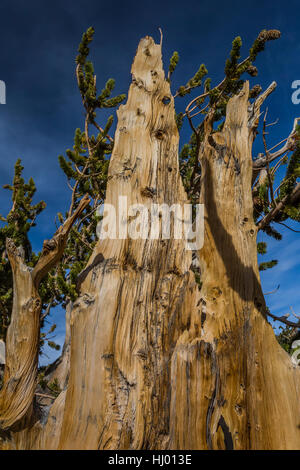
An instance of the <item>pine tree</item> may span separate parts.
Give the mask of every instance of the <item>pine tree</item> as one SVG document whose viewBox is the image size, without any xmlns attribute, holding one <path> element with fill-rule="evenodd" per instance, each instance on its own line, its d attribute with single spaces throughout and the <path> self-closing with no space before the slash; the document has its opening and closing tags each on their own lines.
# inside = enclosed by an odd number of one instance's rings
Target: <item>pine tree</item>
<svg viewBox="0 0 300 470">
<path fill-rule="evenodd" d="M 94 30 L 90 27 L 83 36 L 76 60 L 76 76 L 85 116 L 83 128 L 75 130 L 74 145 L 58 158 L 71 190 L 70 208 L 66 214 L 58 213 L 59 227 L 51 240 L 45 240 L 41 254 L 32 254 L 27 232 L 45 203 L 31 205 L 35 189 L 32 179 L 26 186 L 21 177 L 22 169 L 18 161 L 13 186 L 13 209 L 6 218 L 0 241 L 5 262 L 8 256 L 15 281 L 14 287 L 22 300 L 12 301 L 12 274 L 6 276 L 6 289 L 1 297 L 6 307 L 3 332 L 9 320 L 9 301 L 12 308 L 11 322 L 6 336 L 7 362 L 0 398 L 0 446 L 4 448 L 179 449 L 255 449 L 300 448 L 299 425 L 299 369 L 290 368 L 288 343 L 278 334 L 279 345 L 267 318 L 279 320 L 295 332 L 299 325 L 272 314 L 266 306 L 259 279 L 259 271 L 275 266 L 276 259 L 258 265 L 257 254 L 267 254 L 267 243 L 255 241 L 259 230 L 279 240 L 282 236 L 276 227 L 289 219 L 299 221 L 300 196 L 299 169 L 299 129 L 297 120 L 283 146 L 267 149 L 267 111 L 262 124 L 262 154 L 252 159 L 252 142 L 257 137 L 262 105 L 275 88 L 274 82 L 265 92 L 258 83 L 250 87 L 245 74 L 255 78 L 259 72 L 253 63 L 268 41 L 280 38 L 279 30 L 261 31 L 246 58 L 240 62 L 242 42 L 240 37 L 235 38 L 225 66 L 225 78 L 215 87 L 204 64 L 172 96 L 169 88 L 180 60 L 177 51 L 172 55 L 167 80 L 164 76 L 161 58 L 161 47 L 148 36 L 140 42 L 132 70 L 133 78 L 127 104 L 119 108 L 118 118 L 127 128 L 117 128 L 115 141 L 111 135 L 113 117 L 108 118 L 103 127 L 98 124 L 97 110 L 117 107 L 126 96 L 111 97 L 115 82 L 109 79 L 98 96 L 93 64 L 88 60 Z M 201 269 L 192 269 L 193 257 L 182 240 L 125 240 L 96 243 L 97 208 L 104 200 L 110 203 L 119 187 L 138 203 L 192 203 L 194 207 L 199 202 L 205 205 L 205 238 L 203 246 L 196 254 Z M 59 304 L 70 310 L 71 352 L 63 385 L 54 374 L 58 363 L 51 364 L 52 370 L 38 369 L 37 356 L 41 340 L 52 342 L 53 329 L 40 338 L 41 322 L 52 306 Z M 187 119 L 192 132 L 189 142 L 184 142 L 178 159 L 179 132 Z M 108 166 L 117 162 L 125 167 L 116 178 L 108 178 Z M 151 177 L 157 185 L 154 192 L 143 186 Z M 174 100 L 189 101 L 175 114 Z M 287 171 L 278 183 L 278 168 L 285 166 Z M 133 164 L 127 177 L 129 156 Z M 19 342 L 20 330 L 27 340 Z M 279 422 L 280 432 L 273 426 Z"/>
<path fill-rule="evenodd" d="M 0 230 L 0 255 L 1 259 L 0 268 L 0 339 L 5 340 L 7 329 L 9 325 L 12 308 L 13 296 L 13 283 L 11 266 L 6 254 L 6 238 L 12 239 L 16 245 L 22 248 L 26 262 L 29 266 L 33 268 L 37 260 L 37 255 L 33 252 L 29 238 L 29 232 L 31 228 L 36 226 L 36 219 L 46 206 L 45 202 L 41 200 L 38 204 L 33 204 L 33 199 L 36 191 L 36 187 L 33 178 L 29 179 L 27 184 L 22 176 L 23 168 L 19 158 L 15 165 L 15 170 L 12 184 L 5 185 L 4 188 L 12 192 L 12 207 L 6 217 L 0 216 L 2 223 Z"/>
</svg>

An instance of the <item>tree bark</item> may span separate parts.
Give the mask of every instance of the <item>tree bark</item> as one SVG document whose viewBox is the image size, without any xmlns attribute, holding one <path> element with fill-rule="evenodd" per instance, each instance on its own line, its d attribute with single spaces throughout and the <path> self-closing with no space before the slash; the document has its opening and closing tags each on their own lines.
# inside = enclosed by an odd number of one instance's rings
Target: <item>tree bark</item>
<svg viewBox="0 0 300 470">
<path fill-rule="evenodd" d="M 66 388 L 62 391 L 49 410 L 33 411 L 30 426 L 25 422 L 16 430 L 6 425 L 6 434 L 0 437 L 2 448 L 29 449 L 300 449 L 300 369 L 293 365 L 288 355 L 279 345 L 267 320 L 257 264 L 256 237 L 251 190 L 253 130 L 262 100 L 249 107 L 249 86 L 247 82 L 239 96 L 233 97 L 228 104 L 226 122 L 222 132 L 213 132 L 210 114 L 205 121 L 205 139 L 199 154 L 202 170 L 201 201 L 205 208 L 205 230 L 204 245 L 198 254 L 201 264 L 202 287 L 200 292 L 191 269 L 192 257 L 184 239 L 147 239 L 99 240 L 87 267 L 79 278 L 80 296 L 73 305 L 70 319 L 70 370 Z M 180 177 L 178 163 L 178 133 L 175 121 L 174 101 L 162 67 L 161 46 L 147 36 L 140 42 L 132 68 L 132 77 L 127 104 L 119 108 L 114 148 L 110 163 L 106 202 L 120 211 L 118 195 L 127 196 L 129 205 L 139 203 L 150 209 L 153 203 L 184 206 L 188 202 Z M 34 350 L 37 339 L 27 333 L 27 340 Z M 7 359 L 16 347 L 7 345 Z M 135 223 L 133 215 L 128 222 Z"/>
<path fill-rule="evenodd" d="M 0 392 L 0 428 L 5 431 L 19 430 L 29 425 L 34 417 L 34 395 L 37 383 L 37 376 L 40 330 L 41 300 L 38 291 L 40 282 L 45 275 L 58 261 L 63 253 L 69 232 L 74 222 L 89 203 L 89 198 L 85 196 L 75 211 L 58 230 L 50 241 L 44 241 L 42 253 L 37 264 L 33 270 L 25 264 L 22 249 L 15 246 L 12 240 L 6 239 L 6 249 L 13 273 L 13 285 L 14 295 L 11 322 L 8 329 L 6 343 L 5 369 L 2 388 Z"/>
<path fill-rule="evenodd" d="M 257 260 L 256 236 L 257 230 L 253 220 L 253 205 L 251 192 L 253 123 L 257 120 L 252 118 L 253 109 L 249 108 L 249 84 L 246 83 L 240 95 L 231 99 L 228 105 L 225 125 L 222 133 L 213 133 L 209 115 L 206 120 L 205 139 L 200 154 L 202 180 L 200 201 L 205 206 L 205 226 L 204 245 L 199 254 L 201 265 L 202 281 L 201 296 L 203 329 L 201 336 L 191 332 L 177 344 L 172 360 L 172 381 L 171 423 L 174 430 L 172 444 L 173 448 L 214 449 L 300 449 L 300 405 L 299 401 L 300 383 L 299 368 L 293 366 L 288 355 L 277 342 L 272 328 L 266 320 L 266 308 L 260 282 Z M 259 115 L 260 100 L 254 106 L 254 114 Z"/>
</svg>

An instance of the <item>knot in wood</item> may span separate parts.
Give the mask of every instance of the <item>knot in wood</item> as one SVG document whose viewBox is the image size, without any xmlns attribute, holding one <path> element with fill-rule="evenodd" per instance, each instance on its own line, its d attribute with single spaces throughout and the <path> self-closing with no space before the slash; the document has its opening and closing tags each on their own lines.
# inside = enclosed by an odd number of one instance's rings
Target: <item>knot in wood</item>
<svg viewBox="0 0 300 470">
<path fill-rule="evenodd" d="M 148 186 L 144 188 L 141 191 L 141 195 L 145 197 L 153 198 L 157 193 L 157 190 L 155 188 L 149 187 Z"/>
<path fill-rule="evenodd" d="M 161 129 L 159 129 L 154 132 L 155 137 L 159 140 L 163 140 L 164 138 L 164 134 L 165 134 L 163 130 Z"/>
</svg>

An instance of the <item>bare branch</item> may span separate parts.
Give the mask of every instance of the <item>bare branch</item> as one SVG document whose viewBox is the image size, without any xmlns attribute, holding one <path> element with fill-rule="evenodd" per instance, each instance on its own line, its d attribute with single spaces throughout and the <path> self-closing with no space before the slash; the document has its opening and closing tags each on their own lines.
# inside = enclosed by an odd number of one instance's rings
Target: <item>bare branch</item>
<svg viewBox="0 0 300 470">
<path fill-rule="evenodd" d="M 276 222 L 279 224 L 284 226 L 290 230 L 296 233 L 300 233 L 300 231 L 298 230 L 296 230 L 290 227 L 286 224 L 282 222 Z"/>
<path fill-rule="evenodd" d="M 11 264 L 13 275 L 13 282 L 14 298 L 10 325 L 7 332 L 6 351 L 6 362 L 3 386 L 0 393 L 0 428 L 5 429 L 10 429 L 26 416 L 30 416 L 35 390 L 37 373 L 40 326 L 40 317 L 42 305 L 38 290 L 39 285 L 42 279 L 56 264 L 63 254 L 69 232 L 75 221 L 80 215 L 90 202 L 89 195 L 85 195 L 74 212 L 57 231 L 51 240 L 44 242 L 42 254 L 33 271 L 25 264 L 23 250 L 16 247 L 12 240 L 7 239 L 6 244 L 7 254 Z"/>
<path fill-rule="evenodd" d="M 161 28 L 159 26 L 158 30 L 159 28 L 160 36 L 160 45 L 162 45 L 163 39 L 163 33 Z"/>
<path fill-rule="evenodd" d="M 75 221 L 89 204 L 90 200 L 89 196 L 85 195 L 81 200 L 77 208 L 74 212 L 64 223 L 56 232 L 51 240 L 45 240 L 41 256 L 39 260 L 32 273 L 33 282 L 37 287 L 41 281 L 46 274 L 54 267 L 61 257 L 63 253 L 67 240 L 69 232 L 71 228 Z"/>
<path fill-rule="evenodd" d="M 55 400 L 56 400 L 56 397 L 52 396 L 53 395 L 44 394 L 36 392 L 35 395 L 39 397 L 44 398 Z"/>
<path fill-rule="evenodd" d="M 261 115 L 260 109 L 262 105 L 269 95 L 274 91 L 277 86 L 276 82 L 274 80 L 269 86 L 255 101 L 249 108 L 249 116 L 248 120 L 249 122 L 248 126 L 252 129 L 254 130 L 258 127 L 259 121 L 259 119 Z"/>
<path fill-rule="evenodd" d="M 270 295 L 275 293 L 279 290 L 280 286 L 279 284 L 277 287 L 277 288 L 272 291 L 264 293 L 262 294 L 266 295 Z"/>
<path fill-rule="evenodd" d="M 267 151 L 266 134 L 267 134 L 266 129 L 267 124 L 266 123 L 268 108 L 267 109 L 265 113 L 263 125 L 263 140 L 265 151 L 267 162 L 266 167 L 268 180 L 271 199 L 274 208 L 276 205 L 276 203 L 274 198 L 274 194 L 272 178 L 270 173 L 269 154 L 268 149 Z"/>
<path fill-rule="evenodd" d="M 49 315 L 54 299 L 54 297 L 52 296 L 46 309 L 44 313 L 41 317 L 41 322 Z"/>
<path fill-rule="evenodd" d="M 296 118 L 294 121 L 293 128 L 289 136 L 271 149 L 269 151 L 273 149 L 277 146 L 284 142 L 285 142 L 284 146 L 275 152 L 270 154 L 269 157 L 269 163 L 270 163 L 280 157 L 285 153 L 292 150 L 294 148 L 295 144 L 296 130 L 298 123 L 300 120 L 300 118 Z M 265 156 L 258 158 L 253 162 L 253 170 L 263 167 L 267 165 L 267 158 L 268 157 Z"/>
<path fill-rule="evenodd" d="M 284 315 L 279 317 L 276 316 L 269 312 L 266 314 L 271 317 L 273 320 L 282 322 L 283 323 L 288 326 L 295 328 L 300 328 L 300 320 L 297 322 L 293 322 L 287 319 L 289 315 L 285 316 Z"/>
</svg>

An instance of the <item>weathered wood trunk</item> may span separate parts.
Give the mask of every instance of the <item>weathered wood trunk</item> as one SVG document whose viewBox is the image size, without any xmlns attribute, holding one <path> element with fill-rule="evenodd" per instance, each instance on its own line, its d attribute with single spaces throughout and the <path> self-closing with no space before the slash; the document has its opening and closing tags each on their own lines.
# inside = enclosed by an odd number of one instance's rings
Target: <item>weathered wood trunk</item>
<svg viewBox="0 0 300 470">
<path fill-rule="evenodd" d="M 291 449 L 300 447 L 300 380 L 299 369 L 293 366 L 289 357 L 276 341 L 273 330 L 265 318 L 266 309 L 261 287 L 257 262 L 256 227 L 253 221 L 253 208 L 251 188 L 252 164 L 252 111 L 259 112 L 259 108 L 252 110 L 248 104 L 249 86 L 247 82 L 240 95 L 232 98 L 227 107 L 226 122 L 222 133 L 213 133 L 209 115 L 205 123 L 206 139 L 200 151 L 202 181 L 200 202 L 205 206 L 205 226 L 204 245 L 199 254 L 201 265 L 201 274 L 202 333 L 191 332 L 178 342 L 172 361 L 172 393 L 171 422 L 174 426 L 172 441 L 174 448 L 216 449 Z"/>
<path fill-rule="evenodd" d="M 16 429 L 8 429 L 0 435 L 2 448 L 31 449 L 250 449 L 300 449 L 300 373 L 277 343 L 272 329 L 265 317 L 265 306 L 257 267 L 256 228 L 253 221 L 251 188 L 252 168 L 251 157 L 253 113 L 259 112 L 259 105 L 249 114 L 248 98 L 249 88 L 247 83 L 240 95 L 233 98 L 228 105 L 226 123 L 221 133 L 212 133 L 209 115 L 206 120 L 206 137 L 199 154 L 202 167 L 201 203 L 205 205 L 205 232 L 204 245 L 200 252 L 202 287 L 200 292 L 191 269 L 192 258 L 184 239 L 147 239 L 99 240 L 87 267 L 80 277 L 80 296 L 74 304 L 70 319 L 71 336 L 70 367 L 67 386 L 55 401 L 48 414 L 30 413 L 30 425 L 25 418 Z M 178 164 L 178 131 L 175 123 L 173 98 L 162 68 L 161 47 L 148 37 L 140 42 L 132 69 L 132 80 L 127 104 L 119 109 L 115 143 L 110 165 L 106 201 L 119 211 L 119 196 L 127 196 L 127 205 L 140 203 L 150 209 L 154 203 L 179 204 L 181 208 L 188 201 L 180 178 Z"/>
</svg>

